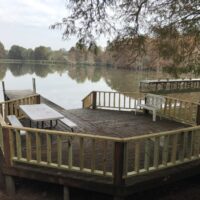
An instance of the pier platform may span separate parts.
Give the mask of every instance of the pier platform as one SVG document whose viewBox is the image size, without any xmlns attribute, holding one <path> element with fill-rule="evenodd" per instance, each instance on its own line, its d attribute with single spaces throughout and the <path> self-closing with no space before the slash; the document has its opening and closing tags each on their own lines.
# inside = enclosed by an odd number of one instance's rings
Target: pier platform
<svg viewBox="0 0 200 200">
<path fill-rule="evenodd" d="M 160 79 L 156 80 L 144 80 L 140 81 L 140 85 L 139 88 L 141 92 L 154 92 L 152 93 L 159 92 L 169 93 L 172 92 L 183 92 L 200 91 L 200 79 Z"/>
<path fill-rule="evenodd" d="M 63 185 L 64 198 L 69 200 L 69 195 L 70 188 L 77 188 L 85 190 L 98 192 L 112 196 L 117 200 L 121 200 L 134 193 L 165 184 L 200 173 L 199 169 L 200 163 L 200 128 L 198 125 L 198 120 L 199 104 L 184 101 L 168 97 L 167 98 L 155 123 L 152 120 L 152 115 L 141 110 L 135 115 L 135 111 L 138 101 L 143 101 L 145 97 L 141 94 L 93 91 L 83 99 L 83 108 L 79 109 L 67 110 L 54 103 L 38 94 L 36 94 L 17 99 L 11 99 L 1 103 L 1 114 L 0 121 L 2 130 L 0 136 L 2 140 L 1 145 L 1 160 L 3 160 L 1 167 L 11 193 L 14 191 L 16 177 L 30 179 Z M 19 110 L 19 105 L 24 104 L 37 104 L 44 103 L 60 113 L 78 125 L 76 132 L 72 132 L 69 128 L 60 122 L 55 128 L 50 129 L 44 128 L 38 128 L 34 122 L 30 128 L 29 119 L 22 114 Z M 14 114 L 21 122 L 24 127 L 18 127 L 12 126 L 7 123 L 6 116 Z M 26 131 L 26 135 L 19 134 L 21 130 Z M 45 122 L 45 127 L 49 126 L 49 122 Z"/>
</svg>

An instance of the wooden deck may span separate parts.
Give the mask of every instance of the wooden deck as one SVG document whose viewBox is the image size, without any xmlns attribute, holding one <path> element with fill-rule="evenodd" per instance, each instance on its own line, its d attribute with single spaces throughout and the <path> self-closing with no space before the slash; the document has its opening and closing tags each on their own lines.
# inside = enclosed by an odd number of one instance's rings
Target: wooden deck
<svg viewBox="0 0 200 200">
<path fill-rule="evenodd" d="M 7 176 L 24 178 L 59 184 L 64 186 L 77 188 L 104 193 L 115 196 L 118 199 L 122 199 L 126 196 L 138 191 L 164 184 L 190 176 L 200 172 L 198 169 L 200 164 L 199 157 L 200 143 L 195 141 L 199 141 L 199 127 L 192 127 L 189 121 L 198 122 L 195 114 L 198 110 L 198 104 L 186 102 L 182 102 L 172 99 L 166 101 L 161 119 L 157 116 L 157 121 L 153 123 L 151 114 L 140 112 L 136 115 L 132 110 L 130 96 L 125 97 L 120 94 L 118 100 L 114 100 L 113 108 L 118 110 L 107 110 L 101 108 L 111 106 L 112 93 L 107 94 L 104 92 L 102 96 L 94 92 L 90 95 L 88 95 L 83 103 L 84 106 L 93 107 L 93 109 L 82 109 L 66 110 L 58 105 L 41 96 L 29 97 L 21 100 L 11 101 L 6 104 L 2 104 L 6 110 L 3 114 L 16 114 L 25 127 L 30 127 L 29 119 L 23 118 L 17 107 L 20 103 L 45 103 L 65 116 L 77 124 L 79 129 L 74 133 L 69 133 L 70 129 L 60 122 L 53 130 L 41 129 L 36 129 L 36 124 L 32 123 L 33 128 L 23 128 L 29 133 L 24 137 L 19 135 L 19 131 L 24 129 L 8 126 L 3 122 L 4 153 L 1 157 L 5 162 L 2 167 L 3 173 Z M 180 118 L 184 123 L 168 119 L 171 116 L 176 119 Z M 102 103 L 102 99 L 106 100 L 106 96 L 110 98 Z M 45 126 L 49 127 L 49 122 L 45 122 Z M 190 110 L 189 115 L 185 113 Z M 117 93 L 112 97 L 117 97 Z M 135 99 L 133 104 L 136 105 Z M 124 111 L 128 109 L 131 111 Z"/>
<path fill-rule="evenodd" d="M 122 138 L 129 137 L 154 133 L 173 130 L 188 127 L 188 125 L 170 120 L 158 117 L 156 122 L 152 122 L 152 115 L 148 114 L 144 114 L 143 112 L 139 112 L 136 116 L 134 112 L 121 111 L 103 110 L 99 109 L 95 110 L 89 109 L 80 109 L 66 110 L 58 106 L 46 99 L 42 98 L 42 102 L 47 104 L 61 113 L 66 117 L 75 122 L 78 126 L 78 131 L 79 131 L 96 135 L 109 136 L 114 137 L 118 137 Z M 60 130 L 70 130 L 69 128 L 65 127 L 59 122 L 57 129 Z"/>
</svg>

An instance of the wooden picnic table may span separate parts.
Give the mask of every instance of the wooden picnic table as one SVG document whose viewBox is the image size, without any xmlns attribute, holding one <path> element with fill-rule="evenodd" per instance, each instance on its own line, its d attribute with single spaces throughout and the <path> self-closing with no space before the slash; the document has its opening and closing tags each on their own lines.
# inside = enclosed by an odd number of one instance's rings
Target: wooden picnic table
<svg viewBox="0 0 200 200">
<path fill-rule="evenodd" d="M 31 121 L 35 121 L 37 124 L 37 128 L 40 121 L 41 123 L 42 121 L 42 129 L 44 126 L 44 122 L 46 121 L 50 121 L 50 127 L 52 128 L 54 119 L 56 121 L 56 125 L 55 126 L 57 125 L 57 120 L 65 118 L 64 117 L 64 116 L 58 112 L 47 105 L 45 104 L 34 104 L 32 105 L 20 105 L 19 107 L 24 114 L 30 119 L 30 128 L 31 126 Z"/>
</svg>

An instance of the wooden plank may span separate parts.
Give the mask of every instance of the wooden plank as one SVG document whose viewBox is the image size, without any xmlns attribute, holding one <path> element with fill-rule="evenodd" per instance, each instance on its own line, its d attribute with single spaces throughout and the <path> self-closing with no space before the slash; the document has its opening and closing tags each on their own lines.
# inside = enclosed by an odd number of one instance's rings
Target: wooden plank
<svg viewBox="0 0 200 200">
<path fill-rule="evenodd" d="M 137 173 L 139 173 L 140 167 L 140 141 L 136 141 L 135 144 L 135 156 L 134 167 L 134 171 Z"/>
<path fill-rule="evenodd" d="M 171 161 L 174 165 L 176 163 L 177 155 L 177 143 L 178 135 L 176 134 L 172 136 L 172 150 L 171 157 Z"/>
<path fill-rule="evenodd" d="M 79 138 L 79 143 L 80 141 L 79 147 L 80 145 L 80 153 L 79 151 L 80 159 L 80 171 L 83 171 L 84 167 L 84 138 L 80 137 L 82 138 Z"/>
<path fill-rule="evenodd" d="M 57 163 L 59 168 L 62 164 L 62 141 L 61 137 L 63 136 L 57 135 L 57 160 L 58 158 Z"/>
<path fill-rule="evenodd" d="M 150 152 L 149 139 L 145 139 L 145 148 L 144 163 L 144 168 L 147 172 L 149 169 L 150 155 L 149 154 Z"/>
<path fill-rule="evenodd" d="M 96 152 L 96 143 L 95 139 L 92 139 L 92 150 L 91 163 L 91 172 L 94 173 L 95 167 Z"/>
<path fill-rule="evenodd" d="M 154 153 L 153 157 L 154 161 L 153 159 L 153 165 L 156 170 L 158 168 L 159 158 L 159 152 L 160 138 L 159 137 L 155 137 L 154 146 Z"/>
<path fill-rule="evenodd" d="M 41 161 L 41 137 L 40 133 L 37 132 L 35 133 L 36 137 L 36 157 L 37 163 L 40 163 Z"/>
<path fill-rule="evenodd" d="M 162 155 L 162 164 L 166 166 L 167 166 L 168 160 L 168 152 L 169 146 L 168 148 L 169 142 L 169 136 L 164 136 L 164 143 Z"/>
<path fill-rule="evenodd" d="M 50 135 L 48 134 L 46 134 L 47 148 L 47 163 L 50 165 L 52 161 L 52 147 L 51 142 L 52 144 L 52 139 Z"/>
<path fill-rule="evenodd" d="M 32 149 L 31 145 L 32 147 L 31 142 L 31 134 L 30 133 L 26 133 L 26 153 L 27 161 L 30 161 L 32 158 L 32 152 L 31 151 Z"/>
<path fill-rule="evenodd" d="M 16 139 L 16 143 L 17 155 L 18 160 L 20 160 L 22 157 L 22 152 L 21 147 L 22 147 L 21 143 L 21 139 L 20 132 L 19 130 L 15 130 Z"/>
<path fill-rule="evenodd" d="M 72 144 L 72 140 L 69 136 L 68 140 L 68 144 L 67 149 L 68 147 L 67 151 L 68 161 L 68 168 L 71 169 L 72 169 L 73 163 L 73 152 L 72 148 L 73 148 Z"/>
<path fill-rule="evenodd" d="M 107 141 L 104 141 L 103 144 L 103 163 L 102 161 L 103 165 L 103 175 L 105 176 L 106 175 L 107 165 L 107 153 L 108 147 L 107 149 L 108 145 Z"/>
</svg>

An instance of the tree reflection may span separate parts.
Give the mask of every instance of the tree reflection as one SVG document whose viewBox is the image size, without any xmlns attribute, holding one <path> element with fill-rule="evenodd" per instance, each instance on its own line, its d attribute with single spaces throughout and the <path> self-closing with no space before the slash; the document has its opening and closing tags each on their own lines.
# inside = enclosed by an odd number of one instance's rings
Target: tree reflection
<svg viewBox="0 0 200 200">
<path fill-rule="evenodd" d="M 78 83 L 83 83 L 88 80 L 92 82 L 97 82 L 101 80 L 99 79 L 104 79 L 108 86 L 113 90 L 121 92 L 135 92 L 139 91 L 139 84 L 140 80 L 150 79 L 163 78 L 169 77 L 170 76 L 163 73 L 159 74 L 155 72 L 148 72 L 150 71 L 143 72 L 124 70 L 115 69 L 113 68 L 92 66 L 58 65 L 41 65 L 35 64 L 31 65 L 23 64 L 15 64 L 5 65 L 0 64 L 0 79 L 3 80 L 6 74 L 7 69 L 8 71 L 9 69 L 13 76 L 17 77 L 22 76 L 28 74 L 33 75 L 31 74 L 36 74 L 38 77 L 45 78 L 50 74 L 58 73 L 60 76 L 67 73 L 70 78 L 74 80 Z"/>
<path fill-rule="evenodd" d="M 0 80 L 3 80 L 6 74 L 8 67 L 8 65 L 4 64 L 0 64 Z"/>
</svg>

